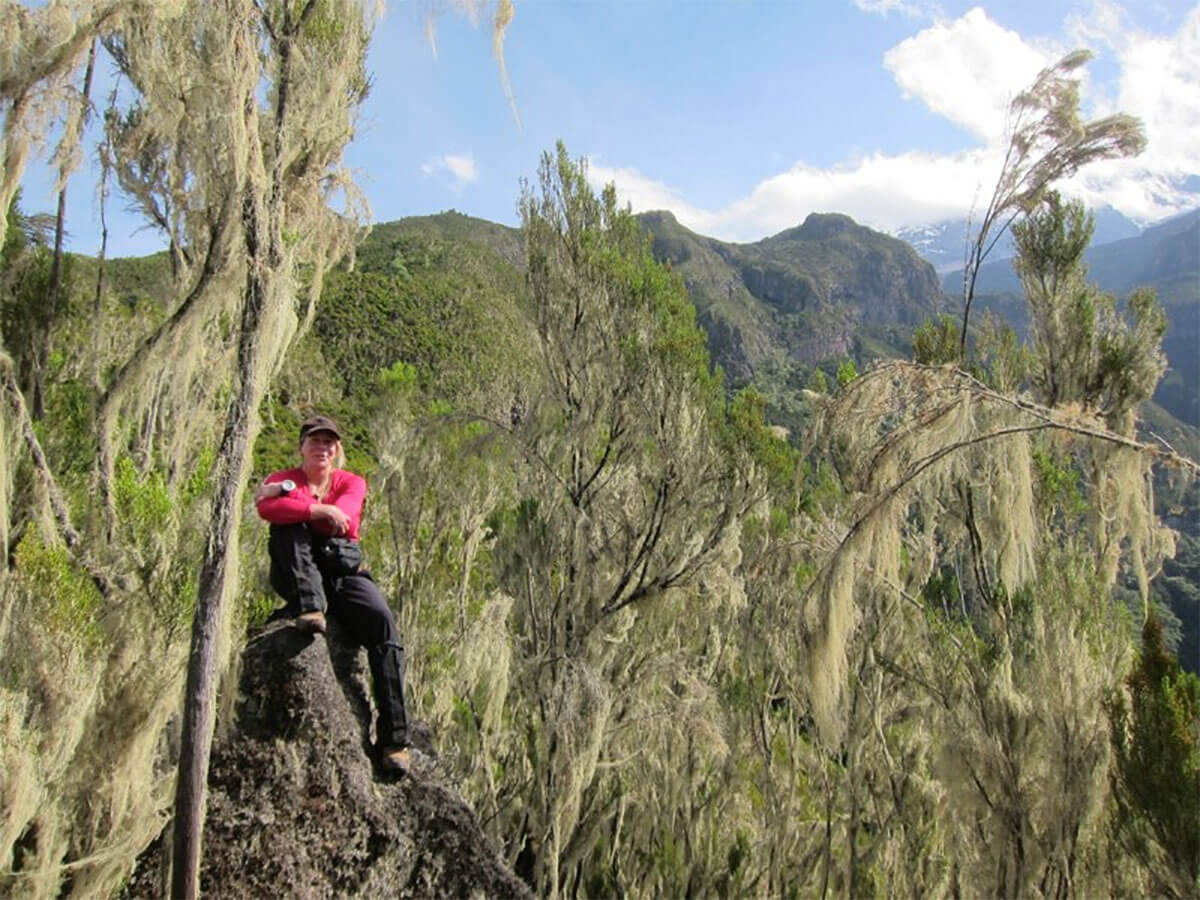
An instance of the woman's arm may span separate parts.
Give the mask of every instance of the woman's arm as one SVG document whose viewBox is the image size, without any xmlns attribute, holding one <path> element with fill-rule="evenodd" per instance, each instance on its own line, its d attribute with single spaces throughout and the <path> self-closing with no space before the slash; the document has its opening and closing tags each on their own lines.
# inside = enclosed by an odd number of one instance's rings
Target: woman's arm
<svg viewBox="0 0 1200 900">
<path fill-rule="evenodd" d="M 366 483 L 364 479 L 353 473 L 343 470 L 339 470 L 331 491 L 324 499 L 326 504 L 332 505 L 345 514 L 347 520 L 345 529 L 339 532 L 358 540 L 362 510 L 366 494 Z"/>
<path fill-rule="evenodd" d="M 295 482 L 294 473 L 284 470 L 270 475 L 256 491 L 255 496 L 256 507 L 260 517 L 271 524 L 293 524 L 309 521 L 312 517 L 312 507 L 316 504 L 307 489 L 299 484 L 287 494 L 282 493 L 281 483 L 287 479 Z"/>
</svg>

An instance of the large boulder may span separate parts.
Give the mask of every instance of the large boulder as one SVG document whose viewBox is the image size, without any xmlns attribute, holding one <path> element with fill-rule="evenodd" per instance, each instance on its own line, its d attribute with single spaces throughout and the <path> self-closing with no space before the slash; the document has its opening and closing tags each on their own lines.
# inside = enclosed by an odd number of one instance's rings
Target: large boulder
<svg viewBox="0 0 1200 900">
<path fill-rule="evenodd" d="M 532 896 L 527 886 L 506 867 L 481 830 L 475 816 L 442 775 L 430 749 L 427 729 L 416 727 L 413 771 L 407 777 L 389 779 L 374 770 L 369 753 L 370 709 L 360 654 L 346 643 L 332 620 L 328 638 L 306 636 L 285 622 L 276 623 L 250 641 L 243 654 L 235 723 L 215 744 L 210 771 L 201 883 L 204 896 L 226 898 L 249 897 L 495 898 Z M 149 848 L 126 892 L 133 897 L 162 896 L 161 847 Z"/>
</svg>

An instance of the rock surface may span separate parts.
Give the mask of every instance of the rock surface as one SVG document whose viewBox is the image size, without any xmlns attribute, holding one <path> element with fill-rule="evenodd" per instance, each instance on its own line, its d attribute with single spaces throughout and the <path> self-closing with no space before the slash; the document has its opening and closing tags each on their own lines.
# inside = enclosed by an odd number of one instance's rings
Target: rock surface
<svg viewBox="0 0 1200 900">
<path fill-rule="evenodd" d="M 504 865 L 471 811 L 438 771 L 425 728 L 415 727 L 413 772 L 395 780 L 374 771 L 369 753 L 369 707 L 359 654 L 344 644 L 333 621 L 328 638 L 308 637 L 282 621 L 254 637 L 243 653 L 236 723 L 213 747 L 200 889 L 205 897 L 324 897 L 473 898 L 531 897 L 528 887 Z M 145 852 L 126 893 L 130 897 L 162 897 L 161 847 L 156 844 Z"/>
</svg>

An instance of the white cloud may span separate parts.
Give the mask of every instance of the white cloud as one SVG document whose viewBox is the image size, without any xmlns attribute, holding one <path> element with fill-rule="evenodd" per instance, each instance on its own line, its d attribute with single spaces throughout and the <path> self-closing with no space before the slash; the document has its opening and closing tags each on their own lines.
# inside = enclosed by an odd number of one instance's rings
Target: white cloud
<svg viewBox="0 0 1200 900">
<path fill-rule="evenodd" d="M 1071 187 L 1093 203 L 1112 203 L 1128 215 L 1149 220 L 1196 206 L 1196 195 L 1181 195 L 1175 183 L 1200 173 L 1200 70 L 1195 61 L 1200 58 L 1200 5 L 1191 10 L 1175 35 L 1150 34 L 1132 27 L 1120 7 L 1100 1 L 1086 19 L 1073 19 L 1068 25 L 1078 38 L 1112 53 L 1121 71 L 1113 90 L 1084 98 L 1093 100 L 1092 115 L 1124 111 L 1140 117 L 1144 124 L 1148 143 L 1146 151 L 1133 159 L 1107 161 L 1087 168 L 1071 181 Z"/>
<path fill-rule="evenodd" d="M 701 210 L 684 201 L 679 192 L 630 169 L 615 169 L 592 164 L 588 169 L 594 184 L 615 183 L 621 202 L 628 202 L 637 211 L 668 208 L 685 227 L 721 239 L 750 241 L 798 224 L 811 212 L 841 212 L 866 225 L 885 230 L 966 215 L 974 198 L 984 202 L 992 184 L 980 182 L 981 177 L 992 177 L 999 160 L 986 151 L 969 151 L 952 157 L 918 153 L 891 156 L 876 154 L 835 169 L 821 169 L 801 163 L 758 184 L 749 195 L 720 210 Z"/>
<path fill-rule="evenodd" d="M 636 210 L 669 209 L 687 228 L 728 240 L 755 240 L 799 223 L 811 212 L 841 212 L 882 231 L 954 218 L 963 219 L 986 204 L 1000 168 L 1006 113 L 1011 97 L 1031 83 L 1039 71 L 1082 43 L 1113 54 L 1120 73 L 1113 85 L 1102 90 L 1084 73 L 1082 92 L 1084 114 L 1089 117 L 1125 110 L 1144 119 L 1150 148 L 1136 159 L 1097 162 L 1061 186 L 1095 207 L 1107 204 L 1136 219 L 1148 221 L 1197 206 L 1197 195 L 1180 193 L 1177 184 L 1190 175 L 1200 175 L 1200 84 L 1200 6 L 1195 8 L 1175 35 L 1146 34 L 1130 28 L 1120 6 L 1099 0 L 1091 16 L 1066 22 L 1067 42 L 1028 39 L 995 23 L 978 7 L 954 21 L 939 21 L 886 52 L 883 62 L 905 94 L 924 103 L 931 111 L 968 129 L 979 140 L 977 146 L 952 155 L 912 151 L 895 155 L 865 154 L 826 170 L 798 162 L 788 170 L 763 180 L 747 195 L 719 209 L 702 209 L 687 202 L 681 191 L 633 169 L 590 165 L 593 183 L 615 182 L 620 198 Z M 860 9 L 900 9 L 898 0 L 855 0 Z"/>
<path fill-rule="evenodd" d="M 588 161 L 588 180 L 596 190 L 610 183 L 615 184 L 620 204 L 628 203 L 636 212 L 669 209 L 680 222 L 691 228 L 714 236 L 721 225 L 721 215 L 703 210 L 688 203 L 679 191 L 661 182 L 656 181 L 631 168 L 612 168 L 603 165 L 592 157 Z"/>
<path fill-rule="evenodd" d="M 473 183 L 479 179 L 479 173 L 478 168 L 471 154 L 450 154 L 434 158 L 422 164 L 421 171 L 429 177 L 441 173 L 449 174 L 452 180 L 450 186 L 453 191 L 461 192 L 467 184 Z"/>
<path fill-rule="evenodd" d="M 958 124 L 985 140 L 995 140 L 1003 134 L 1007 109 L 1013 96 L 1031 83 L 1039 71 L 1062 55 L 1061 49 L 1037 46 L 991 20 L 982 8 L 976 7 L 957 20 L 937 23 L 896 45 L 884 55 L 884 64 L 906 96 L 920 100 L 934 113 Z"/>
</svg>

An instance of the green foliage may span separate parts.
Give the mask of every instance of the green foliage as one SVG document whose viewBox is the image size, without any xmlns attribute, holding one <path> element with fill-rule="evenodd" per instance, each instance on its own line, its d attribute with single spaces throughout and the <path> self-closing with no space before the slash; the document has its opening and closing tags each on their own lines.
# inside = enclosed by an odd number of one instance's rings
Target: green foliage
<svg viewBox="0 0 1200 900">
<path fill-rule="evenodd" d="M 398 361 L 390 367 L 383 369 L 379 376 L 379 385 L 385 392 L 406 395 L 411 393 L 418 388 L 418 375 L 415 367 L 403 361 Z"/>
<path fill-rule="evenodd" d="M 113 487 L 113 498 L 121 525 L 127 564 L 148 604 L 169 630 L 182 628 L 190 616 L 195 601 L 197 549 L 193 544 L 189 553 L 180 547 L 196 526 L 195 510 L 207 503 L 211 489 L 210 477 L 215 459 L 215 452 L 209 448 L 199 454 L 192 469 L 176 488 L 169 485 L 164 473 L 157 469 L 139 470 L 131 458 L 124 456 L 118 459 Z"/>
<path fill-rule="evenodd" d="M 1141 656 L 1127 683 L 1128 695 L 1115 694 L 1110 704 L 1115 762 L 1113 775 L 1118 811 L 1113 823 L 1120 843 L 1143 863 L 1151 878 L 1154 893 L 1179 898 L 1194 896 L 1200 887 L 1200 811 L 1195 800 L 1200 794 L 1200 678 L 1184 671 L 1164 645 L 1161 626 L 1152 616 L 1144 624 Z"/>
<path fill-rule="evenodd" d="M 487 249 L 420 234 L 385 232 L 365 246 L 356 271 L 336 271 L 329 276 L 314 326 L 325 360 L 337 359 L 336 376 L 343 393 L 361 402 L 370 397 L 377 373 L 399 361 L 412 365 L 423 393 L 447 400 L 463 397 L 497 381 L 509 381 L 530 362 L 528 341 L 520 313 L 523 289 L 515 268 Z"/>
<path fill-rule="evenodd" d="M 957 361 L 959 353 L 958 346 L 959 331 L 957 322 L 947 314 L 942 314 L 936 319 L 928 319 L 917 328 L 912 338 L 913 358 L 916 363 L 927 365 L 941 365 Z"/>
<path fill-rule="evenodd" d="M 786 496 L 792 488 L 800 461 L 798 452 L 776 431 L 766 423 L 766 398 L 751 387 L 736 393 L 730 402 L 726 420 L 731 453 L 745 453 L 764 471 L 769 489 L 775 495 Z"/>
<path fill-rule="evenodd" d="M 1162 339 L 1166 328 L 1165 314 L 1153 291 L 1139 288 L 1131 293 L 1126 304 L 1127 316 L 1123 318 L 1109 313 L 1112 322 L 1101 335 L 1099 343 L 1098 378 L 1106 395 L 1106 404 L 1112 416 L 1116 411 L 1135 408 L 1153 394 L 1166 365 L 1161 350 Z"/>
<path fill-rule="evenodd" d="M 47 625 L 80 641 L 84 647 L 94 648 L 102 638 L 96 619 L 102 610 L 102 598 L 94 583 L 74 563 L 64 546 L 47 541 L 37 528 L 28 529 L 16 549 L 16 561 L 20 579 L 31 593 L 43 598 Z"/>
<path fill-rule="evenodd" d="M 1064 531 L 1068 533 L 1079 527 L 1089 508 L 1083 489 L 1083 479 L 1076 460 L 1057 451 L 1052 444 L 1035 444 L 1032 454 L 1039 495 L 1039 506 L 1049 517 L 1058 517 Z"/>
<path fill-rule="evenodd" d="M 1092 234 L 1092 221 L 1080 201 L 1063 202 L 1056 192 L 1050 191 L 1042 204 L 1013 229 L 1017 253 L 1014 265 L 1022 282 L 1031 313 L 1034 364 L 1031 375 L 1036 397 L 1048 406 L 1075 404 L 1104 416 L 1112 428 L 1127 432 L 1132 428 L 1132 411 L 1151 396 L 1165 367 L 1161 344 L 1167 320 L 1152 291 L 1138 290 L 1130 296 L 1126 315 L 1119 314 L 1115 298 L 1087 284 L 1083 255 Z"/>
<path fill-rule="evenodd" d="M 852 359 L 847 358 L 843 360 L 838 364 L 836 376 L 836 380 L 839 387 L 844 387 L 858 377 L 857 367 Z"/>
<path fill-rule="evenodd" d="M 835 510 L 844 495 L 842 486 L 832 465 L 825 459 L 811 460 L 807 459 L 802 462 L 797 475 L 801 488 L 800 504 L 807 514 L 818 519 L 823 518 L 824 514 Z"/>
<path fill-rule="evenodd" d="M 19 382 L 37 419 L 44 413 L 44 392 L 50 361 L 52 328 L 67 312 L 74 272 L 73 256 L 67 255 L 62 259 L 58 290 L 52 291 L 54 252 L 45 242 L 47 236 L 19 209 L 19 194 L 14 196 L 7 216 L 14 226 L 7 230 L 4 244 L 0 251 L 0 334 L 5 348 L 16 364 Z"/>
<path fill-rule="evenodd" d="M 999 391 L 1009 393 L 1018 391 L 1026 382 L 1029 366 L 1029 352 L 1020 342 L 1014 329 L 988 311 L 976 343 L 976 359 L 974 366 L 985 383 Z"/>
<path fill-rule="evenodd" d="M 1003 391 L 1014 391 L 1021 387 L 1027 375 L 1028 362 L 1026 350 L 1021 346 L 1013 328 L 995 317 L 989 311 L 976 337 L 975 359 L 967 368 L 991 386 Z M 914 362 L 925 365 L 944 365 L 959 362 L 959 324 L 950 315 L 942 314 L 936 319 L 928 319 L 914 332 L 912 346 Z"/>
<path fill-rule="evenodd" d="M 38 426 L 39 436 L 47 450 L 59 463 L 59 477 L 72 480 L 89 478 L 96 451 L 96 439 L 94 431 L 93 404 L 94 398 L 91 389 L 79 379 L 64 377 L 51 372 L 52 376 L 46 387 L 46 417 Z M 53 421 L 53 427 L 48 427 L 45 423 Z"/>
<path fill-rule="evenodd" d="M 411 217 L 394 222 L 377 224 L 356 252 L 357 265 L 369 271 L 389 271 L 416 276 L 423 271 L 446 267 L 477 270 L 478 276 L 505 281 L 511 276 L 507 268 L 522 265 L 522 241 L 518 230 L 450 210 L 436 215 Z"/>
<path fill-rule="evenodd" d="M 417 293 L 408 280 L 383 274 L 360 272 L 337 272 L 331 276 L 315 326 L 327 356 L 340 360 L 339 371 L 346 392 L 371 392 L 375 373 L 399 360 L 415 364 L 424 375 L 427 387 L 432 385 L 440 374 L 467 371 L 466 356 L 471 342 L 464 340 L 463 329 L 470 324 L 462 321 L 458 287 L 447 277 L 426 293 Z"/>
<path fill-rule="evenodd" d="M 135 543 L 144 543 L 167 525 L 171 514 L 172 500 L 168 491 L 165 478 L 159 472 L 140 473 L 130 458 L 124 457 L 118 460 L 114 490 L 118 511 L 123 521 L 135 530 Z"/>
<path fill-rule="evenodd" d="M 957 573 L 952 566 L 944 565 L 932 573 L 922 588 L 921 596 L 926 605 L 932 610 L 940 610 L 942 616 L 946 622 L 953 622 L 959 615 L 962 591 Z M 965 616 L 965 608 L 961 612 Z"/>
</svg>

